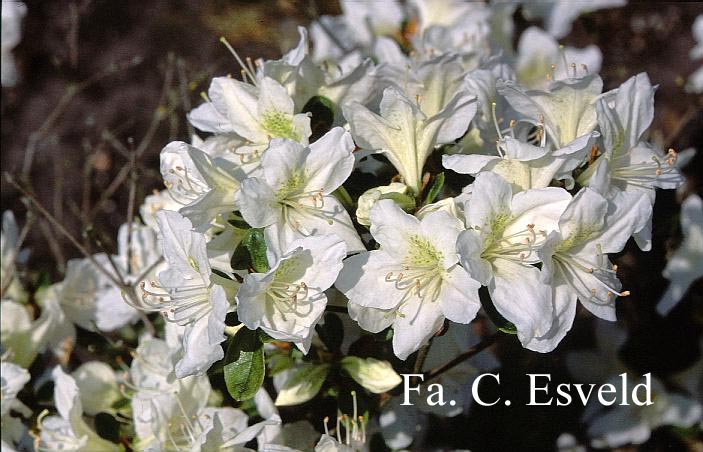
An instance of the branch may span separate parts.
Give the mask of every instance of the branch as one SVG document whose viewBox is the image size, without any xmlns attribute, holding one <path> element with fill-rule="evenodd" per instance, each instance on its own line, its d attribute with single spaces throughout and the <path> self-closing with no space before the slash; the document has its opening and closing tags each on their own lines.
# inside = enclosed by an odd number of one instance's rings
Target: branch
<svg viewBox="0 0 703 452">
<path fill-rule="evenodd" d="M 118 287 L 122 288 L 123 286 L 119 280 L 96 261 L 95 257 L 50 213 L 46 209 L 37 198 L 18 183 L 15 180 L 7 171 L 4 175 L 9 184 L 14 187 L 27 198 L 31 205 L 53 226 L 73 244 L 85 257 L 89 259 L 97 269 L 107 277 Z"/>
<path fill-rule="evenodd" d="M 442 365 L 426 373 L 424 382 L 428 382 L 458 365 L 464 361 L 476 355 L 490 346 L 495 343 L 500 334 L 501 333 L 496 333 L 484 339 L 476 345 L 468 350 L 460 354 L 453 359 Z"/>
</svg>

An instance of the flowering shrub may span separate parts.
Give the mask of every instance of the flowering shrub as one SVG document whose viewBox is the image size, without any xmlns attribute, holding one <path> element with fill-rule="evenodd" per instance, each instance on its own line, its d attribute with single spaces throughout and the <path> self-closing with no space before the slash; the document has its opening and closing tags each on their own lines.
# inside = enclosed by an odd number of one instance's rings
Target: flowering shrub
<svg viewBox="0 0 703 452">
<path fill-rule="evenodd" d="M 543 18 L 547 32 L 530 25 L 512 49 L 513 16 L 521 2 L 413 1 L 402 3 L 388 1 L 342 2 L 343 16 L 324 16 L 299 32 L 299 43 L 278 60 L 244 59 L 223 39 L 241 68 L 241 81 L 229 75 L 212 79 L 204 101 L 187 115 L 198 132 L 189 142 L 173 141 L 161 150 L 160 169 L 165 189 L 148 197 L 138 210 L 142 218 L 119 228 L 118 254 L 100 253 L 69 261 L 64 280 L 31 294 L 41 314 L 33 316 L 16 265 L 22 262 L 21 242 L 12 213 L 3 215 L 2 268 L 2 338 L 3 450 L 243 450 L 369 450 L 377 432 L 389 448 L 421 447 L 428 415 L 453 416 L 470 411 L 473 378 L 501 365 L 486 348 L 500 335 L 515 335 L 524 349 L 549 354 L 569 335 L 579 304 L 597 318 L 614 322 L 619 298 L 630 295 L 611 260 L 632 237 L 642 252 L 652 249 L 652 215 L 658 189 L 676 189 L 684 183 L 674 149 L 662 150 L 648 138 L 656 88 L 644 72 L 605 92 L 598 72 L 602 57 L 596 46 L 580 49 L 560 46 L 555 39 L 567 35 L 578 11 L 558 1 L 521 5 L 526 18 Z M 609 431 L 608 417 L 585 420 L 596 448 L 645 441 L 656 425 L 691 427 L 701 422 L 701 405 L 693 400 L 699 388 L 674 396 L 657 382 L 669 405 L 666 418 L 636 417 L 639 423 L 619 436 Z M 701 199 L 692 194 L 683 204 L 684 241 L 664 271 L 672 283 L 659 308 L 666 315 L 701 274 Z M 98 334 L 131 332 L 137 344 L 129 362 L 88 360 L 68 374 L 77 327 Z M 17 396 L 31 378 L 27 370 L 40 354 L 52 355 L 58 364 L 36 377 L 35 388 L 48 379 L 54 382 L 54 408 L 34 415 Z M 336 420 L 283 422 L 279 409 L 316 399 L 335 398 L 343 408 Z M 411 408 L 401 404 L 403 373 L 443 384 L 447 405 L 421 401 Z M 114 435 L 105 434 L 105 416 L 119 425 Z M 479 320 L 484 327 L 481 337 L 471 328 Z M 622 1 L 593 3 L 617 7 Z"/>
</svg>

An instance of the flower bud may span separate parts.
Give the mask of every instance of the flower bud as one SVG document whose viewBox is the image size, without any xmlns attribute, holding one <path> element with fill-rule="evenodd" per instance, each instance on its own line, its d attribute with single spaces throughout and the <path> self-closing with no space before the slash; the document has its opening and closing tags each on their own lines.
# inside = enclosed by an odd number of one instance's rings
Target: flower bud
<svg viewBox="0 0 703 452">
<path fill-rule="evenodd" d="M 391 199 L 405 211 L 409 211 L 415 207 L 415 201 L 409 194 L 409 187 L 401 183 L 394 182 L 389 185 L 376 187 L 368 190 L 361 195 L 358 200 L 358 205 L 356 213 L 357 221 L 364 226 L 370 226 L 370 211 L 377 201 L 381 199 Z"/>
<path fill-rule="evenodd" d="M 389 391 L 402 382 L 401 378 L 394 370 L 390 363 L 386 361 L 377 360 L 373 358 L 369 358 L 365 359 L 354 356 L 348 356 L 342 359 L 342 366 L 350 375 L 354 380 L 372 393 L 381 393 Z"/>
</svg>

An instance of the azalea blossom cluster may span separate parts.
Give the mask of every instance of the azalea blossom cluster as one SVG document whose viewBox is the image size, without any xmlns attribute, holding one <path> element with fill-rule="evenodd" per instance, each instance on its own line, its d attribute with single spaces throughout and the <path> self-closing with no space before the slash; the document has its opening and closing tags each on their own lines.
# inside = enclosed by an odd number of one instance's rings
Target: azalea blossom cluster
<svg viewBox="0 0 703 452">
<path fill-rule="evenodd" d="M 13 398 L 30 379 L 26 370 L 37 355 L 47 350 L 66 365 L 79 328 L 96 332 L 113 332 L 160 316 L 165 325 L 141 333 L 130 364 L 118 371 L 101 362 L 87 362 L 69 375 L 58 365 L 45 377 L 54 380 L 57 415 L 40 415 L 37 450 L 119 450 L 117 445 L 98 435 L 84 417 L 107 411 L 132 427 L 135 450 L 238 450 L 256 439 L 261 450 L 362 450 L 372 429 L 379 429 L 390 448 L 408 448 L 428 412 L 453 416 L 469 409 L 467 387 L 480 369 L 488 371 L 500 364 L 487 352 L 439 377 L 460 403 L 441 409 L 427 405 L 404 411 L 395 397 L 372 422 L 361 413 L 341 416 L 321 438 L 308 422 L 282 425 L 277 407 L 303 403 L 318 395 L 332 369 L 340 369 L 370 394 L 387 393 L 402 382 L 393 364 L 423 354 L 418 371 L 427 371 L 476 343 L 469 324 L 489 310 L 498 328 L 515 334 L 524 348 L 544 354 L 555 349 L 572 328 L 578 303 L 598 318 L 615 322 L 618 298 L 628 296 L 608 255 L 621 252 L 631 237 L 644 252 L 651 248 L 651 220 L 657 189 L 677 189 L 683 182 L 674 150 L 661 150 L 646 136 L 654 116 L 654 86 L 643 72 L 607 92 L 598 73 L 602 57 L 596 46 L 579 49 L 561 46 L 556 40 L 569 32 L 575 4 L 564 14 L 564 1 L 521 5 L 526 16 L 543 18 L 549 32 L 529 26 L 513 50 L 513 16 L 521 2 L 406 1 L 342 1 L 343 16 L 323 16 L 307 29 L 300 27 L 298 44 L 278 60 L 244 59 L 228 45 L 242 73 L 213 78 L 201 104 L 187 115 L 198 135 L 166 145 L 159 156 L 165 189 L 147 197 L 140 209 L 141 221 L 120 228 L 118 255 L 99 254 L 68 262 L 65 279 L 36 294 L 42 314 L 34 320 L 15 272 L 17 231 L 10 215 L 3 217 L 3 449 L 27 443 L 23 404 Z M 231 396 L 238 400 L 254 399 L 258 422 L 249 422 L 247 412 L 222 405 L 207 376 L 222 371 Z M 349 345 L 368 333 L 391 341 L 394 357 L 354 356 Z M 678 261 L 698 263 L 661 309 L 667 313 L 701 271 L 699 251 L 677 253 Z M 700 245 L 700 221 L 686 223 L 688 242 Z M 700 198 L 686 203 L 686 216 L 700 219 Z M 273 376 L 274 401 L 262 384 L 266 374 Z M 342 330 L 340 342 L 328 337 L 334 327 Z M 700 422 L 700 410 L 693 415 L 682 423 Z"/>
</svg>

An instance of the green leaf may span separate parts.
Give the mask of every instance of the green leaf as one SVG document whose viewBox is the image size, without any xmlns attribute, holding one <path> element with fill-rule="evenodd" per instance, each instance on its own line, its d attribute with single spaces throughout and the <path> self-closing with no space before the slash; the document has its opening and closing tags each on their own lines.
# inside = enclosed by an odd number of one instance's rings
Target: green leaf
<svg viewBox="0 0 703 452">
<path fill-rule="evenodd" d="M 269 375 L 273 376 L 281 372 L 289 369 L 293 367 L 296 363 L 295 359 L 290 356 L 286 354 L 276 353 L 269 357 L 268 361 L 269 363 Z"/>
<path fill-rule="evenodd" d="M 117 400 L 110 407 L 118 411 L 124 409 L 131 407 L 131 399 L 125 398 L 121 398 Z"/>
<path fill-rule="evenodd" d="M 516 326 L 510 322 L 506 322 L 506 324 L 497 327 L 498 330 L 504 333 L 508 334 L 517 335 L 518 331 Z"/>
<path fill-rule="evenodd" d="M 312 399 L 320 390 L 329 372 L 330 368 L 330 364 L 321 364 L 303 363 L 299 366 L 291 370 L 279 392 L 275 402 L 276 406 L 287 406 L 301 404 Z"/>
<path fill-rule="evenodd" d="M 395 192 L 382 194 L 379 199 L 390 199 L 394 201 L 398 206 L 406 212 L 410 212 L 416 208 L 416 200 L 411 195 Z"/>
<path fill-rule="evenodd" d="M 436 176 L 433 184 L 427 194 L 425 201 L 425 205 L 433 203 L 442 190 L 445 181 L 445 177 L 443 171 Z"/>
<path fill-rule="evenodd" d="M 265 374 L 265 361 L 263 345 L 256 330 L 250 330 L 246 328 L 241 328 L 230 341 L 225 358 L 225 364 L 223 369 L 226 386 L 229 393 L 235 400 L 240 401 L 252 398 L 263 383 Z"/>
<path fill-rule="evenodd" d="M 268 272 L 270 268 L 266 254 L 266 244 L 264 236 L 264 232 L 262 228 L 253 228 L 248 230 L 243 240 L 245 246 L 248 250 L 251 257 L 252 266 L 256 272 L 263 273 Z"/>
<path fill-rule="evenodd" d="M 311 97 L 302 109 L 302 113 L 311 113 L 311 128 L 312 134 L 310 138 L 310 142 L 313 142 L 330 130 L 334 122 L 336 106 L 329 98 L 317 95 L 312 97 Z"/>
<path fill-rule="evenodd" d="M 247 269 L 250 267 L 259 273 L 266 273 L 270 269 L 266 255 L 266 245 L 263 228 L 251 228 L 246 231 L 240 243 L 235 250 L 231 260 L 232 269 Z"/>
<path fill-rule="evenodd" d="M 263 343 L 268 343 L 276 341 L 277 340 L 273 338 L 266 333 L 262 330 L 259 329 L 258 332 L 259 340 Z"/>
</svg>

